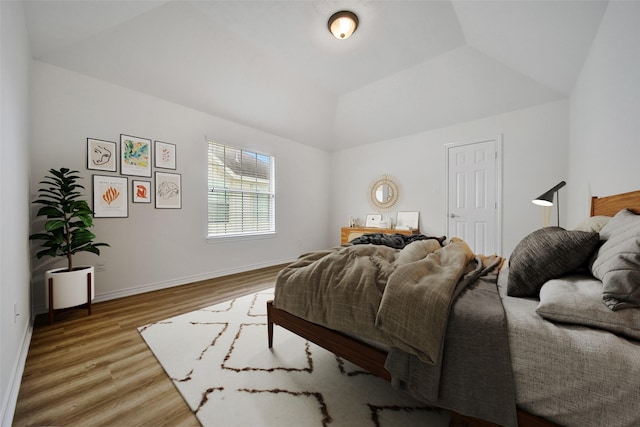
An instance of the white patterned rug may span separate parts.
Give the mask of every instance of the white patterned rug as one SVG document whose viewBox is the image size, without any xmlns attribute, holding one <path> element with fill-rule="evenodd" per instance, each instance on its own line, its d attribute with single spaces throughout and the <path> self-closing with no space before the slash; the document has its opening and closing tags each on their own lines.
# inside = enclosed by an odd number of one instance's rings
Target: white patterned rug
<svg viewBox="0 0 640 427">
<path fill-rule="evenodd" d="M 200 422 L 205 426 L 385 426 L 448 426 L 449 416 L 426 407 L 403 392 L 393 389 L 388 382 L 367 373 L 354 365 L 278 326 L 274 327 L 274 345 L 272 351 L 267 346 L 266 301 L 274 297 L 271 289 L 138 328 L 139 332 Z"/>
</svg>

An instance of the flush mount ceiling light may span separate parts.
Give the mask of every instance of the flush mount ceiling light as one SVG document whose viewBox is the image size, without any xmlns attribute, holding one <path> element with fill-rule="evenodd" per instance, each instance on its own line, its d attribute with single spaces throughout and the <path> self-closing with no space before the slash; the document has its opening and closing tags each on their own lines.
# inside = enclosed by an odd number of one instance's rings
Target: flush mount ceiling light
<svg viewBox="0 0 640 427">
<path fill-rule="evenodd" d="M 328 25 L 329 30 L 337 39 L 348 39 L 356 30 L 359 22 L 357 16 L 353 12 L 347 11 L 340 11 L 335 13 L 329 18 Z"/>
</svg>

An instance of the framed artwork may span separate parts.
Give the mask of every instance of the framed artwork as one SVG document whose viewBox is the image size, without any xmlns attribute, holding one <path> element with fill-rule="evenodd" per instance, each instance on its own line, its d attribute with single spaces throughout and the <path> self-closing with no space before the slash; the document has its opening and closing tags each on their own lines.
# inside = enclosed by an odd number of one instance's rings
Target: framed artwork
<svg viewBox="0 0 640 427">
<path fill-rule="evenodd" d="M 132 180 L 132 203 L 151 203 L 151 181 Z"/>
<path fill-rule="evenodd" d="M 366 217 L 365 227 L 380 227 L 380 223 L 382 219 L 382 215 L 380 214 L 368 214 Z"/>
<path fill-rule="evenodd" d="M 87 168 L 89 169 L 107 171 L 116 172 L 117 168 L 116 143 L 114 142 L 90 138 L 87 138 Z"/>
<path fill-rule="evenodd" d="M 121 145 L 120 149 L 121 169 L 121 174 L 138 176 L 151 177 L 151 140 L 127 135 L 121 134 Z"/>
<path fill-rule="evenodd" d="M 407 230 L 417 230 L 419 221 L 419 212 L 397 212 L 396 225 L 396 229 Z"/>
<path fill-rule="evenodd" d="M 128 178 L 116 176 L 93 175 L 93 203 L 94 217 L 128 217 Z"/>
<path fill-rule="evenodd" d="M 176 145 L 174 144 L 159 141 L 155 141 L 155 145 L 154 149 L 155 153 L 155 168 L 171 169 L 176 170 Z"/>
<path fill-rule="evenodd" d="M 181 209 L 181 174 L 161 172 L 155 171 L 155 207 L 159 209 Z"/>
</svg>

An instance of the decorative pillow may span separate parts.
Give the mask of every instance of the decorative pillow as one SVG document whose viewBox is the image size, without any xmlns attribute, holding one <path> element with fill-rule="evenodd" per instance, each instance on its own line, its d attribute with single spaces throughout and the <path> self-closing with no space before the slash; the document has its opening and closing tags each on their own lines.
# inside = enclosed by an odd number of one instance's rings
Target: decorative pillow
<svg viewBox="0 0 640 427">
<path fill-rule="evenodd" d="M 509 264 L 509 273 L 507 285 L 507 295 L 517 297 L 537 297 L 541 287 L 547 281 L 572 271 L 584 264 L 594 252 L 599 241 L 598 233 L 573 230 L 569 231 L 559 227 L 547 227 L 534 231 L 519 242 L 510 257 Z"/>
<path fill-rule="evenodd" d="M 561 279 L 548 281 L 540 290 L 540 302 L 536 310 L 539 315 L 548 320 L 597 328 L 640 340 L 640 309 L 613 312 L 602 304 L 602 284 L 599 280 L 585 276 L 572 275 Z"/>
<path fill-rule="evenodd" d="M 613 217 L 607 216 L 594 216 L 590 217 L 579 224 L 573 230 L 584 231 L 588 231 L 595 232 L 599 233 L 602 229 L 609 221 Z"/>
<path fill-rule="evenodd" d="M 640 216 L 635 214 L 628 209 L 624 209 L 617 213 L 600 232 L 600 237 L 604 242 L 597 252 L 591 267 L 592 274 L 603 282 L 603 293 L 602 298 L 604 302 L 610 309 L 615 310 L 633 307 L 640 307 Z"/>
</svg>

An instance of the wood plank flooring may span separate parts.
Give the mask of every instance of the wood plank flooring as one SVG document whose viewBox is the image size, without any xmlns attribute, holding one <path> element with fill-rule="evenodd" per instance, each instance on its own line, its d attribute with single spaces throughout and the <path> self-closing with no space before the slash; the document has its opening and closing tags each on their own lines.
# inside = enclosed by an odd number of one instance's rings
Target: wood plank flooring
<svg viewBox="0 0 640 427">
<path fill-rule="evenodd" d="M 137 327 L 215 304 L 236 297 L 272 287 L 277 273 L 283 266 L 272 267 L 95 304 L 91 316 L 87 316 L 87 310 L 72 310 L 57 314 L 53 325 L 49 325 L 47 315 L 37 316 L 19 393 L 13 426 L 199 426 L 198 422 L 137 331 Z M 265 347 L 267 344 L 267 332 L 265 327 Z"/>
</svg>

